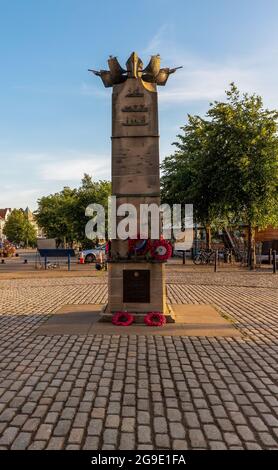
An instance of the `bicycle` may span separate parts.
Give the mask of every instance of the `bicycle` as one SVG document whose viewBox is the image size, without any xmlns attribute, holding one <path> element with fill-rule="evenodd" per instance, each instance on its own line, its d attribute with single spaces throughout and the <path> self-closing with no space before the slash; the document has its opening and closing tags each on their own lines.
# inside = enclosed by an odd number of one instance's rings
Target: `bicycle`
<svg viewBox="0 0 278 470">
<path fill-rule="evenodd" d="M 214 261 L 215 255 L 215 251 L 213 250 L 209 250 L 201 249 L 199 253 L 194 257 L 193 261 L 195 265 L 205 264 L 209 264 Z"/>
</svg>

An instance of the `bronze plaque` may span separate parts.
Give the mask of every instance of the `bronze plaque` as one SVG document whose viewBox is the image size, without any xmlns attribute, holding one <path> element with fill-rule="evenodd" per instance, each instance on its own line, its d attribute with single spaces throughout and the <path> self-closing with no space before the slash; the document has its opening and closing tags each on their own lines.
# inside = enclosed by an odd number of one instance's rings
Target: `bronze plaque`
<svg viewBox="0 0 278 470">
<path fill-rule="evenodd" d="M 150 270 L 123 270 L 123 303 L 150 303 Z"/>
</svg>

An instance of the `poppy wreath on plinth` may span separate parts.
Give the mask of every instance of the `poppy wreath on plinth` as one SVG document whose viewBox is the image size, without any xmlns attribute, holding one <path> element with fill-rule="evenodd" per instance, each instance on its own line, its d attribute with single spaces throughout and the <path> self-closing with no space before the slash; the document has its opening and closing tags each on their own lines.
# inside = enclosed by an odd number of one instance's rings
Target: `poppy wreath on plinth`
<svg viewBox="0 0 278 470">
<path fill-rule="evenodd" d="M 125 312 L 119 311 L 114 314 L 112 318 L 112 323 L 117 326 L 128 326 L 132 324 L 134 320 L 134 316 L 130 313 L 129 312 Z"/>
<path fill-rule="evenodd" d="M 140 239 L 138 236 L 137 239 L 129 239 L 128 242 L 128 249 L 130 254 L 144 255 L 149 251 L 150 247 L 150 240 L 148 239 Z"/>
<path fill-rule="evenodd" d="M 106 243 L 105 247 L 105 251 L 106 255 L 110 257 L 111 249 L 111 242 L 110 240 Z"/>
<path fill-rule="evenodd" d="M 158 312 L 150 312 L 144 317 L 144 321 L 147 326 L 162 326 L 166 323 L 166 319 L 164 315 L 162 313 Z"/>
<path fill-rule="evenodd" d="M 151 254 L 152 256 L 155 260 L 164 261 L 168 260 L 171 257 L 172 253 L 172 246 L 170 242 L 168 240 L 160 239 L 161 240 L 156 240 L 152 243 L 151 250 Z"/>
</svg>

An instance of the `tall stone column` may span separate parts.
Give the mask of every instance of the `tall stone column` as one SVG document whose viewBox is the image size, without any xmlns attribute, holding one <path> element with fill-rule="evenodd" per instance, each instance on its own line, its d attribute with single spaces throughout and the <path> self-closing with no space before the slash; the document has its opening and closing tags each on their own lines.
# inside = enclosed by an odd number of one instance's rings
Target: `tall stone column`
<svg viewBox="0 0 278 470">
<path fill-rule="evenodd" d="M 160 206 L 159 141 L 157 91 L 157 85 L 165 85 L 168 76 L 177 69 L 160 69 L 160 56 L 153 56 L 144 71 L 142 62 L 136 53 L 132 53 L 126 65 L 126 70 L 122 69 L 116 58 L 111 57 L 108 61 L 110 71 L 93 72 L 101 77 L 105 86 L 113 86 L 112 103 L 112 195 L 117 197 L 117 207 L 124 203 L 132 203 L 137 209 L 138 227 L 139 231 L 140 204 L 148 204 L 155 203 Z M 115 311 L 129 311 L 137 314 L 137 321 L 142 320 L 142 314 L 152 311 L 157 311 L 166 315 L 171 320 L 170 310 L 166 303 L 164 268 L 164 263 L 142 256 L 130 256 L 127 240 L 116 239 L 111 242 L 111 258 L 108 264 L 108 302 L 103 316 L 109 318 Z"/>
</svg>

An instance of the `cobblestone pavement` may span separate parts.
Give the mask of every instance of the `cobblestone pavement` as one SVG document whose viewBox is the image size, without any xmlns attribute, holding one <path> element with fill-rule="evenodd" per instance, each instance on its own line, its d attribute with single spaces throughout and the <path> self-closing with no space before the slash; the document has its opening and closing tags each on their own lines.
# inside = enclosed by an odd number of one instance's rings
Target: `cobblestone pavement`
<svg viewBox="0 0 278 470">
<path fill-rule="evenodd" d="M 225 338 L 97 335 L 85 336 L 32 336 L 32 332 L 63 304 L 102 303 L 107 300 L 106 278 L 78 278 L 0 281 L 0 449 L 169 449 L 278 449 L 278 308 L 277 277 L 266 274 L 229 273 L 221 274 L 180 272 L 170 269 L 168 273 L 168 300 L 173 303 L 211 303 L 224 314 L 229 316 L 244 333 L 244 338 Z"/>
</svg>

